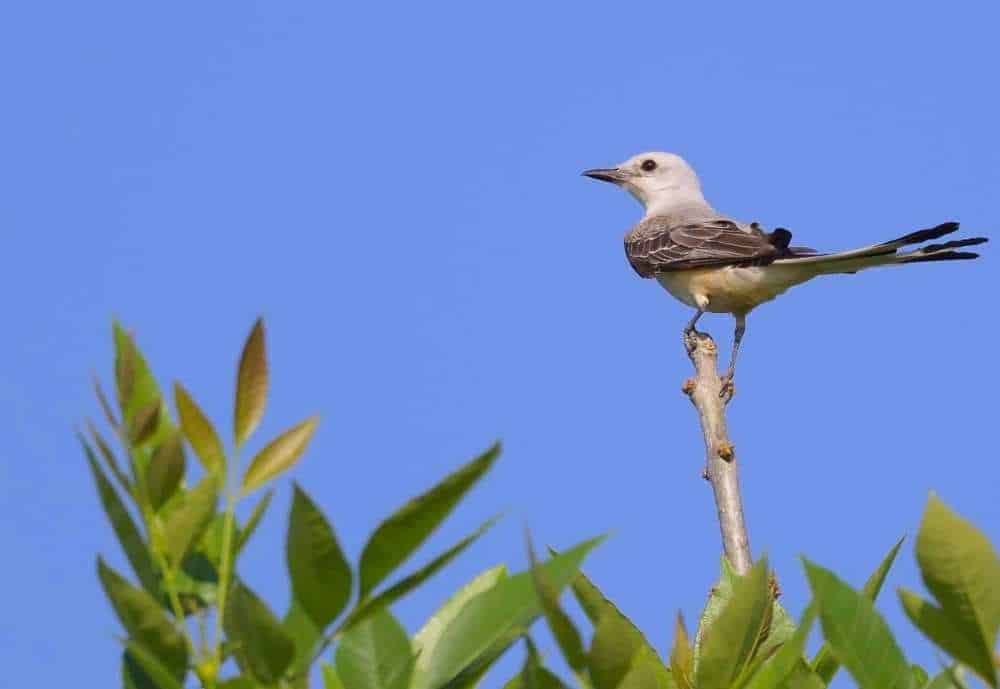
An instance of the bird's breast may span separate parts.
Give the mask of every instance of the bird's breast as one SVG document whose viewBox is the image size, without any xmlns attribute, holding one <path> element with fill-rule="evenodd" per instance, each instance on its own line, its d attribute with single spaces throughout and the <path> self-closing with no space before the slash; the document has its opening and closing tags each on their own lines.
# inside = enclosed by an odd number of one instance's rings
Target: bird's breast
<svg viewBox="0 0 1000 689">
<path fill-rule="evenodd" d="M 797 282 L 787 271 L 775 266 L 758 267 L 754 266 L 743 267 L 727 266 L 726 267 L 704 268 L 661 273 L 657 277 L 658 282 L 673 296 L 682 302 L 695 308 L 707 300 L 707 311 L 718 313 L 745 313 L 762 303 L 772 300 Z"/>
</svg>

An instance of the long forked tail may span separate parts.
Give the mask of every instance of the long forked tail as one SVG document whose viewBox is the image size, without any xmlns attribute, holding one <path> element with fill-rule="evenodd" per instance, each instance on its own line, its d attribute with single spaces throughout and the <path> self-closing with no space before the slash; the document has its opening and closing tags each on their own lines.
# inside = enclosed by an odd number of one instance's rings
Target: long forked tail
<svg viewBox="0 0 1000 689">
<path fill-rule="evenodd" d="M 958 222 L 948 222 L 929 229 L 917 231 L 887 242 L 842 252 L 825 254 L 804 252 L 777 260 L 775 264 L 801 267 L 817 274 L 832 273 L 851 273 L 873 267 L 923 262 L 973 259 L 979 257 L 978 253 L 956 250 L 962 248 L 982 244 L 989 240 L 984 236 L 925 245 L 919 248 L 900 252 L 901 248 L 934 240 L 959 230 Z"/>
</svg>

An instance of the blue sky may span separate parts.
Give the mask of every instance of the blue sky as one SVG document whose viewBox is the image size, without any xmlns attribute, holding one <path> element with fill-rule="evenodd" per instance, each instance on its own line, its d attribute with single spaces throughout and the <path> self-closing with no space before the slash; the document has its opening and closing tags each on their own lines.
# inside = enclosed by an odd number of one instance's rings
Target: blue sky
<svg viewBox="0 0 1000 689">
<path fill-rule="evenodd" d="M 318 410 L 324 421 L 307 457 L 294 473 L 328 512 L 347 551 L 356 556 L 376 520 L 499 437 L 507 449 L 498 467 L 429 545 L 424 560 L 501 507 L 509 517 L 453 567 L 395 610 L 412 632 L 457 584 L 500 560 L 523 566 L 523 524 L 541 541 L 561 546 L 610 529 L 614 536 L 593 555 L 586 569 L 662 649 L 678 607 L 693 621 L 717 573 L 719 542 L 694 413 L 678 387 L 690 369 L 678 340 L 689 310 L 631 272 L 622 254 L 621 236 L 640 211 L 618 190 L 578 177 L 583 168 L 612 164 L 647 148 L 677 151 L 700 171 L 709 200 L 733 216 L 791 228 L 800 242 L 823 249 L 849 248 L 956 218 L 971 232 L 996 235 L 1000 163 L 995 3 L 753 3 L 409 3 L 243 2 L 8 3 L 0 11 L 0 53 L 5 105 L 0 111 L 0 223 L 4 239 L 5 336 L 0 339 L 0 398 L 7 426 L 0 440 L 0 539 L 12 560 L 0 576 L 7 594 L 0 652 L 10 685 L 61 686 L 81 678 L 111 687 L 118 679 L 117 625 L 92 573 L 95 552 L 123 564 L 72 436 L 74 424 L 97 411 L 87 386 L 90 370 L 109 376 L 111 317 L 131 326 L 163 382 L 179 379 L 226 425 L 235 358 L 254 317 L 263 313 L 269 325 L 274 389 L 262 437 Z M 797 557 L 803 552 L 859 584 L 900 534 L 913 533 L 931 489 L 1000 541 L 1000 470 L 990 433 L 996 420 L 996 246 L 986 245 L 984 260 L 817 280 L 752 313 L 729 420 L 740 457 L 752 546 L 771 555 L 791 610 L 800 611 L 808 595 Z M 246 578 L 281 608 L 285 601 L 282 537 L 289 494 L 287 484 L 241 567 Z M 934 665 L 935 652 L 913 633 L 890 592 L 881 604 L 912 660 Z M 910 542 L 888 583 L 918 586 Z M 701 323 L 727 345 L 732 322 L 710 316 Z"/>
</svg>

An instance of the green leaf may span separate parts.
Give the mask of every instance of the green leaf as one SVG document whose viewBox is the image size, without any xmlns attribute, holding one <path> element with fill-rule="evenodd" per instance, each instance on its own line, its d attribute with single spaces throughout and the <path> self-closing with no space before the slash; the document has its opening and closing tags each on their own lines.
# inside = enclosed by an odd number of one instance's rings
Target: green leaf
<svg viewBox="0 0 1000 689">
<path fill-rule="evenodd" d="M 324 689 L 345 689 L 334 666 L 330 664 L 323 663 L 321 666 L 322 674 L 324 685 Z"/>
<path fill-rule="evenodd" d="M 133 642 L 150 654 L 178 681 L 182 682 L 187 670 L 188 654 L 185 641 L 168 619 L 159 603 L 147 592 L 133 586 L 98 557 L 97 562 L 97 572 L 103 588 L 117 616 Z M 129 649 L 155 681 L 155 676 L 141 656 L 138 650 L 130 645 Z"/>
<path fill-rule="evenodd" d="M 906 537 L 898 540 L 883 559 L 877 568 L 867 580 L 862 590 L 862 595 L 874 602 L 882 588 L 886 577 L 894 562 L 900 548 Z M 830 683 L 840 667 L 840 663 L 833 653 L 828 642 L 824 642 L 812 662 L 812 667 L 826 685 Z"/>
<path fill-rule="evenodd" d="M 182 504 L 169 515 L 164 528 L 165 534 L 165 552 L 170 562 L 176 565 L 180 563 L 202 535 L 214 515 L 218 497 L 217 478 L 209 473 L 185 496 Z"/>
<path fill-rule="evenodd" d="M 290 468 L 302 455 L 318 424 L 318 416 L 313 416 L 281 434 L 258 452 L 251 462 L 243 478 L 241 492 L 245 496 L 276 476 Z"/>
<path fill-rule="evenodd" d="M 985 647 L 977 634 L 940 608 L 905 589 L 900 589 L 898 593 L 905 612 L 916 627 L 948 654 L 974 671 L 989 684 L 996 686 L 989 673 L 995 673 L 992 655 L 989 648 Z"/>
<path fill-rule="evenodd" d="M 130 432 L 130 440 L 133 446 L 141 446 L 152 440 L 161 426 L 161 421 L 164 414 L 162 401 L 157 397 L 152 400 L 137 411 L 131 425 Z"/>
<path fill-rule="evenodd" d="M 540 613 L 540 605 L 536 596 L 530 572 L 523 572 L 502 581 L 468 601 L 442 633 L 429 659 L 426 687 L 441 687 L 473 663 L 499 646 L 503 648 L 513 642 L 520 630 L 526 628 Z M 575 576 L 583 559 L 603 538 L 594 538 L 552 558 L 541 565 L 542 572 L 554 590 L 559 591 Z"/>
<path fill-rule="evenodd" d="M 183 677 L 177 678 L 173 672 L 164 666 L 160 659 L 141 644 L 131 639 L 123 640 L 127 648 L 127 657 L 136 663 L 138 667 L 129 669 L 129 676 L 133 681 L 138 679 L 140 683 L 145 682 L 150 689 L 183 689 Z M 135 672 L 136 668 L 139 672 Z"/>
<path fill-rule="evenodd" d="M 176 492 L 184 476 L 186 463 L 181 434 L 173 430 L 153 452 L 147 469 L 146 482 L 147 492 L 149 501 L 154 511 L 158 511 Z"/>
<path fill-rule="evenodd" d="M 804 560 L 806 572 L 818 611 L 824 634 L 835 654 L 851 674 L 861 689 L 909 689 L 913 686 L 909 664 L 898 647 L 884 620 L 874 607 L 872 601 L 852 589 L 828 570 Z"/>
<path fill-rule="evenodd" d="M 259 685 L 250 678 L 243 676 L 238 676 L 224 680 L 218 683 L 217 689 L 258 689 Z"/>
<path fill-rule="evenodd" d="M 115 369 L 118 397 L 124 424 L 127 428 L 132 429 L 138 412 L 160 397 L 159 389 L 146 361 L 136 346 L 133 338 L 117 322 L 112 326 L 115 346 Z"/>
<path fill-rule="evenodd" d="M 318 507 L 299 485 L 295 484 L 293 501 L 289 517 L 286 545 L 286 558 L 294 597 L 318 628 L 323 629 L 341 613 L 350 599 L 352 587 L 352 574 L 351 569 L 338 543 L 332 527 Z"/>
<path fill-rule="evenodd" d="M 240 553 L 255 531 L 266 512 L 269 506 L 275 490 L 272 488 L 265 492 L 260 500 L 255 505 L 243 528 L 239 530 L 236 540 L 236 552 Z"/>
<path fill-rule="evenodd" d="M 767 634 L 773 614 L 773 598 L 769 585 L 769 578 L 766 558 L 761 558 L 745 576 L 737 576 L 732 585 L 732 593 L 703 633 L 703 641 L 694 667 L 694 686 L 707 688 L 729 687 L 751 660 Z"/>
<path fill-rule="evenodd" d="M 120 427 L 120 423 L 116 417 L 107 396 L 99 379 L 96 374 L 92 374 L 92 386 L 96 397 L 108 423 L 111 427 L 117 431 Z"/>
<path fill-rule="evenodd" d="M 119 464 L 114 453 L 108 444 L 100 434 L 92 422 L 88 421 L 87 423 L 90 434 L 98 450 L 104 459 L 110 471 L 125 493 L 130 495 L 132 491 L 132 484 L 128 477 Z"/>
<path fill-rule="evenodd" d="M 712 589 L 705 607 L 699 621 L 694 646 L 694 654 L 696 658 L 700 656 L 706 630 L 711 626 L 733 595 L 733 589 L 738 576 L 726 557 L 721 556 L 721 574 L 719 582 Z"/>
<path fill-rule="evenodd" d="M 690 689 L 693 675 L 694 657 L 690 641 L 681 612 L 678 610 L 675 626 L 674 640 L 670 656 L 670 668 L 677 684 L 684 689 Z"/>
<path fill-rule="evenodd" d="M 374 597 L 361 602 L 351 614 L 344 627 L 349 627 L 359 622 L 372 613 L 395 602 L 416 588 L 446 566 L 477 540 L 499 520 L 499 514 L 483 523 L 477 530 L 467 536 L 424 566 L 389 587 Z"/>
<path fill-rule="evenodd" d="M 382 609 L 347 631 L 336 650 L 336 663 L 337 671 L 345 686 L 351 689 L 405 689 L 408 685 L 414 662 L 414 658 L 406 632 L 387 609 Z"/>
<path fill-rule="evenodd" d="M 211 422 L 187 391 L 180 383 L 175 383 L 174 388 L 175 403 L 181 427 L 186 438 L 205 469 L 210 473 L 220 474 L 224 471 L 226 462 L 224 449 L 220 439 Z"/>
<path fill-rule="evenodd" d="M 929 681 L 929 675 L 919 664 L 914 664 L 910 666 L 913 679 L 913 687 L 923 688 Z"/>
<path fill-rule="evenodd" d="M 616 689 L 623 681 L 630 670 L 636 653 L 646 646 L 644 638 L 635 632 L 634 625 L 614 608 L 608 607 L 597 624 L 591 643 L 588 661 L 590 673 L 595 689 Z"/>
<path fill-rule="evenodd" d="M 307 676 L 316 650 L 316 645 L 320 640 L 323 632 L 302 608 L 300 603 L 293 598 L 289 609 L 282 621 L 282 627 L 294 643 L 295 653 L 290 670 L 291 674 Z"/>
<path fill-rule="evenodd" d="M 954 666 L 946 668 L 937 675 L 929 680 L 923 689 L 966 689 L 965 683 L 961 681 L 960 672 L 960 668 Z"/>
<path fill-rule="evenodd" d="M 266 352 L 264 325 L 262 319 L 257 319 L 245 343 L 239 363 L 234 418 L 234 430 L 236 446 L 242 445 L 256 428 L 262 419 L 266 402 L 268 387 L 268 370 Z"/>
<path fill-rule="evenodd" d="M 809 666 L 804 659 L 800 659 L 794 667 L 785 684 L 780 689 L 825 689 L 826 685 L 820 677 Z"/>
<path fill-rule="evenodd" d="M 629 669 L 622 682 L 618 685 L 618 689 L 675 689 L 678 685 L 671 673 L 662 663 L 653 651 L 647 646 L 642 646 L 633 660 Z"/>
<path fill-rule="evenodd" d="M 80 441 L 86 454 L 95 481 L 102 506 L 134 572 L 145 590 L 152 593 L 158 591 L 158 577 L 145 542 L 130 514 L 100 467 L 92 450 L 81 436 Z"/>
<path fill-rule="evenodd" d="M 275 684 L 291 664 L 295 651 L 294 643 L 280 623 L 262 600 L 241 582 L 235 580 L 227 601 L 224 624 L 228 639 L 236 644 L 235 655 L 238 663 L 244 672 L 249 672 L 255 679 L 264 684 Z"/>
<path fill-rule="evenodd" d="M 773 689 L 784 686 L 786 682 L 794 673 L 797 665 L 802 662 L 802 656 L 816 616 L 816 609 L 810 605 L 804 612 L 800 623 L 793 636 L 778 649 L 773 655 L 766 659 L 757 671 L 737 686 L 743 686 L 747 689 Z"/>
<path fill-rule="evenodd" d="M 416 661 L 410 689 L 428 689 L 425 680 L 429 670 L 429 664 L 442 634 L 468 602 L 479 594 L 492 588 L 508 576 L 505 565 L 499 565 L 482 573 L 466 584 L 435 612 L 413 638 L 413 648 L 416 655 Z"/>
<path fill-rule="evenodd" d="M 554 638 L 568 665 L 578 675 L 586 671 L 588 659 L 580 634 L 569 617 L 562 609 L 559 602 L 559 595 L 547 581 L 540 567 L 529 535 L 527 535 L 527 543 L 530 565 L 534 586 L 545 618 Z"/>
<path fill-rule="evenodd" d="M 985 535 L 951 510 L 935 495 L 931 494 L 916 541 L 916 553 L 925 585 L 936 599 L 944 616 L 948 618 L 951 627 L 968 640 L 968 645 L 982 649 L 964 658 L 955 658 L 966 664 L 991 686 L 998 686 L 997 668 L 991 656 L 1000 628 L 1000 559 Z M 932 640 L 944 647 L 931 631 L 921 628 Z"/>
<path fill-rule="evenodd" d="M 451 474 L 427 492 L 409 501 L 381 524 L 370 537 L 363 550 L 360 562 L 360 598 L 365 599 L 383 580 L 412 554 L 450 513 L 466 493 L 493 464 L 500 452 L 500 447 L 497 443 L 480 456 Z"/>
</svg>

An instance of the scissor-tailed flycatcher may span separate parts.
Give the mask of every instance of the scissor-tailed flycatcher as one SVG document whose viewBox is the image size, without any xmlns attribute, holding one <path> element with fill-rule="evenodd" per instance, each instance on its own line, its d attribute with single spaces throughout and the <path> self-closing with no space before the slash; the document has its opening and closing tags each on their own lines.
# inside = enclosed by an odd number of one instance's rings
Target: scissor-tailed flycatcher
<svg viewBox="0 0 1000 689">
<path fill-rule="evenodd" d="M 988 241 L 983 237 L 944 242 L 902 252 L 900 248 L 933 240 L 956 231 L 959 223 L 951 222 L 867 247 L 835 253 L 821 253 L 809 248 L 790 246 L 791 232 L 780 228 L 767 233 L 757 224 L 732 220 L 718 213 L 705 201 L 697 175 L 683 159 L 674 154 L 654 152 L 637 155 L 617 167 L 586 170 L 583 175 L 622 186 L 645 206 L 645 216 L 625 235 L 625 251 L 630 264 L 642 278 L 654 278 L 674 297 L 697 310 L 683 332 L 691 334 L 703 312 L 730 313 L 735 317 L 736 327 L 730 365 L 723 377 L 723 395 L 730 389 L 740 344 L 745 331 L 747 314 L 755 307 L 818 275 L 850 273 L 878 266 L 976 258 L 979 254 L 955 250 Z"/>
</svg>

